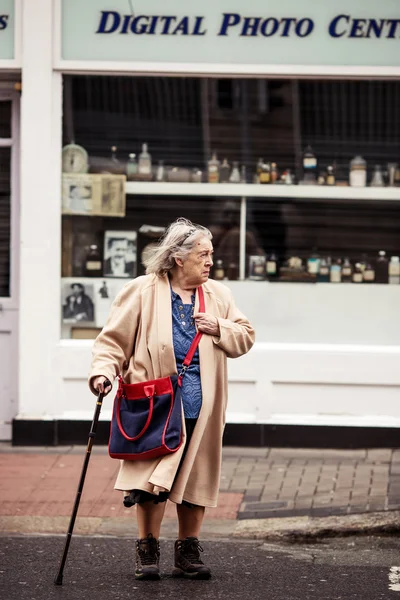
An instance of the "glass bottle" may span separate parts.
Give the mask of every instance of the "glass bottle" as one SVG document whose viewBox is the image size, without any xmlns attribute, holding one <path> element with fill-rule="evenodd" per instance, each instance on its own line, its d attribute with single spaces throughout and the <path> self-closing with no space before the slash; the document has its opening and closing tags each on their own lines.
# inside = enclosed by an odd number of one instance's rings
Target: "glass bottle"
<svg viewBox="0 0 400 600">
<path fill-rule="evenodd" d="M 162 182 L 165 180 L 165 176 L 164 161 L 162 160 L 160 160 L 157 168 L 156 177 L 156 181 L 158 182 Z"/>
<path fill-rule="evenodd" d="M 349 258 L 345 258 L 342 267 L 341 279 L 343 283 L 348 283 L 352 282 L 353 269 L 350 261 Z"/>
<path fill-rule="evenodd" d="M 370 185 L 373 187 L 381 187 L 385 186 L 383 176 L 382 169 L 380 165 L 375 165 Z"/>
<path fill-rule="evenodd" d="M 326 184 L 329 186 L 334 186 L 336 185 L 336 181 L 334 167 L 331 165 L 330 164 L 327 168 Z"/>
<path fill-rule="evenodd" d="M 290 185 L 292 185 L 294 182 L 292 173 L 290 169 L 287 169 L 286 171 L 285 180 L 285 184 Z"/>
<path fill-rule="evenodd" d="M 121 164 L 118 158 L 117 157 L 117 147 L 112 145 L 111 150 L 111 159 L 110 157 L 111 165 L 111 172 L 114 173 L 119 173 L 121 170 Z"/>
<path fill-rule="evenodd" d="M 375 279 L 376 283 L 387 284 L 389 280 L 389 265 L 388 260 L 386 257 L 386 252 L 382 250 L 383 251 L 379 251 L 379 256 L 376 262 Z"/>
<path fill-rule="evenodd" d="M 261 166 L 261 172 L 259 178 L 260 185 L 261 184 L 270 184 L 271 182 L 271 167 L 270 163 L 266 162 L 267 163 L 263 162 Z"/>
<path fill-rule="evenodd" d="M 317 160 L 316 156 L 311 146 L 307 146 L 304 151 L 303 156 L 303 183 L 308 184 L 315 184 L 316 182 Z"/>
<path fill-rule="evenodd" d="M 147 143 L 143 143 L 142 147 L 142 151 L 139 156 L 138 167 L 138 171 L 139 175 L 143 176 L 146 178 L 151 178 L 152 169 L 152 165 L 151 156 L 148 151 L 148 147 Z"/>
<path fill-rule="evenodd" d="M 355 187 L 365 187 L 367 182 L 367 165 L 365 160 L 361 156 L 357 156 L 350 161 L 350 171 L 349 180 L 350 186 Z"/>
<path fill-rule="evenodd" d="M 238 165 L 238 162 L 233 162 L 233 167 L 229 178 L 229 182 L 232 183 L 240 183 L 241 181 L 241 176 Z"/>
<path fill-rule="evenodd" d="M 308 273 L 317 276 L 319 272 L 320 266 L 320 258 L 317 252 L 316 248 L 314 248 L 313 251 L 312 255 L 308 258 L 307 263 L 307 269 Z"/>
<path fill-rule="evenodd" d="M 342 269 L 341 259 L 336 259 L 334 263 L 331 265 L 330 272 L 330 282 L 333 283 L 341 283 Z"/>
<path fill-rule="evenodd" d="M 224 158 L 222 163 L 220 167 L 220 183 L 225 183 L 229 182 L 230 170 L 230 166 L 226 158 Z"/>
<path fill-rule="evenodd" d="M 318 282 L 329 282 L 330 280 L 330 260 L 328 256 L 328 258 L 322 257 L 320 263 L 319 270 L 317 278 Z"/>
<path fill-rule="evenodd" d="M 246 165 L 242 165 L 241 168 L 240 179 L 240 183 L 247 183 Z"/>
<path fill-rule="evenodd" d="M 389 284 L 400 284 L 400 257 L 398 256 L 392 256 L 389 263 Z"/>
<path fill-rule="evenodd" d="M 215 264 L 214 273 L 214 279 L 217 280 L 223 280 L 225 277 L 225 273 L 224 264 L 222 260 L 221 259 L 217 259 Z"/>
<path fill-rule="evenodd" d="M 93 244 L 94 245 L 90 245 L 88 252 L 86 256 L 85 265 L 85 277 L 102 277 L 102 262 L 100 253 L 97 245 Z"/>
<path fill-rule="evenodd" d="M 271 281 L 277 280 L 279 275 L 278 268 L 278 258 L 274 251 L 267 257 L 266 266 L 266 275 L 268 280 Z"/>
<path fill-rule="evenodd" d="M 212 153 L 212 157 L 208 162 L 208 182 L 211 183 L 219 183 L 220 178 L 219 167 L 220 163 L 217 157 L 216 153 Z"/>
<path fill-rule="evenodd" d="M 366 283 L 374 283 L 375 281 L 375 271 L 371 263 L 367 262 L 367 264 L 363 272 L 363 281 Z"/>
<path fill-rule="evenodd" d="M 363 271 L 361 263 L 357 262 L 355 265 L 352 277 L 352 282 L 355 283 L 363 283 Z"/>
<path fill-rule="evenodd" d="M 136 179 L 138 167 L 136 158 L 136 154 L 132 153 L 129 154 L 129 159 L 127 163 L 126 172 L 128 181 L 132 181 Z"/>
<path fill-rule="evenodd" d="M 272 162 L 271 165 L 271 183 L 274 184 L 278 179 L 278 173 L 277 164 L 274 162 Z"/>
</svg>

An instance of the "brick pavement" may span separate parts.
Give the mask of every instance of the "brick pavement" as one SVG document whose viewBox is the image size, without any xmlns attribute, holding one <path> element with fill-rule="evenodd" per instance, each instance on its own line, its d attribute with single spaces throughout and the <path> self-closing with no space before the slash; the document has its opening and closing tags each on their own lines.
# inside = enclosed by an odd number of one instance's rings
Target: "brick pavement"
<svg viewBox="0 0 400 600">
<path fill-rule="evenodd" d="M 219 507 L 206 511 L 209 519 L 229 520 L 295 516 L 321 516 L 376 512 L 400 509 L 400 450 L 328 450 L 232 448 L 224 447 Z M 0 516 L 30 516 L 61 517 L 70 515 L 81 470 L 85 449 L 81 447 L 64 447 L 48 449 L 15 449 L 0 443 Z M 108 458 L 106 447 L 94 447 L 79 510 L 79 517 L 132 517 L 134 509 L 125 509 L 122 504 L 122 494 L 113 489 L 119 462 Z M 166 516 L 173 517 L 175 508 L 169 503 Z"/>
</svg>

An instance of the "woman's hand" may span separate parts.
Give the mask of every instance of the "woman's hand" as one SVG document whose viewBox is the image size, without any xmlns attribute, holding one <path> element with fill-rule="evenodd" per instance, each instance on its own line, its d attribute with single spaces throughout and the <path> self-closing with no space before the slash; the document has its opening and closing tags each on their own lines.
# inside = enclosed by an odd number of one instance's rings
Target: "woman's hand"
<svg viewBox="0 0 400 600">
<path fill-rule="evenodd" d="M 98 392 L 106 395 L 111 391 L 112 387 L 112 385 L 110 381 L 104 376 L 98 376 L 93 379 L 93 380 L 92 384 L 94 389 Z"/>
<path fill-rule="evenodd" d="M 198 313 L 194 315 L 195 322 L 199 331 L 211 335 L 216 336 L 220 336 L 220 331 L 219 324 L 217 318 L 206 313 Z"/>
</svg>

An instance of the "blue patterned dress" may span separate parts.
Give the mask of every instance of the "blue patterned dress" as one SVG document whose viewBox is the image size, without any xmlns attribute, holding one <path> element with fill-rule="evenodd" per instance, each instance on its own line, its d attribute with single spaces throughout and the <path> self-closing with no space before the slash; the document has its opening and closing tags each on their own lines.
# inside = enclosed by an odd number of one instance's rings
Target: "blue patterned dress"
<svg viewBox="0 0 400 600">
<path fill-rule="evenodd" d="M 173 343 L 178 373 L 181 371 L 183 362 L 186 355 L 196 334 L 196 329 L 193 317 L 194 312 L 195 294 L 192 295 L 192 304 L 184 304 L 178 294 L 174 292 L 171 287 L 172 313 Z M 202 403 L 202 394 L 200 374 L 199 351 L 198 347 L 191 363 L 184 376 L 182 382 L 182 400 L 185 419 L 197 419 L 199 415 Z"/>
</svg>

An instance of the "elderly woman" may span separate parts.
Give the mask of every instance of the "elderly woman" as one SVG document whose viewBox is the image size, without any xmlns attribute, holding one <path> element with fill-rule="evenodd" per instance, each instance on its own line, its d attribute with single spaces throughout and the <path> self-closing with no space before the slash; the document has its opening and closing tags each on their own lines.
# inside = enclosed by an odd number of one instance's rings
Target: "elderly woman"
<svg viewBox="0 0 400 600">
<path fill-rule="evenodd" d="M 92 368 L 89 381 L 92 391 L 109 393 L 110 383 L 120 374 L 126 383 L 136 383 L 168 376 L 180 372 L 183 360 L 192 342 L 197 330 L 203 333 L 199 346 L 182 383 L 182 392 L 184 443 L 178 451 L 158 459 L 122 461 L 115 488 L 124 491 L 124 506 L 136 504 L 139 538 L 136 543 L 136 579 L 159 579 L 159 535 L 167 498 L 176 504 L 179 527 L 178 539 L 175 543 L 175 564 L 173 575 L 207 580 L 212 574 L 200 558 L 201 545 L 198 539 L 206 507 L 216 507 L 220 476 L 222 441 L 227 401 L 227 357 L 236 358 L 248 352 L 254 343 L 254 331 L 248 320 L 236 307 L 229 288 L 209 278 L 213 260 L 212 235 L 208 229 L 181 218 L 171 224 L 160 242 L 146 260 L 146 274 L 128 283 L 114 301 L 108 321 L 94 344 Z M 200 314 L 197 290 L 201 285 L 204 291 L 205 312 Z"/>
</svg>

